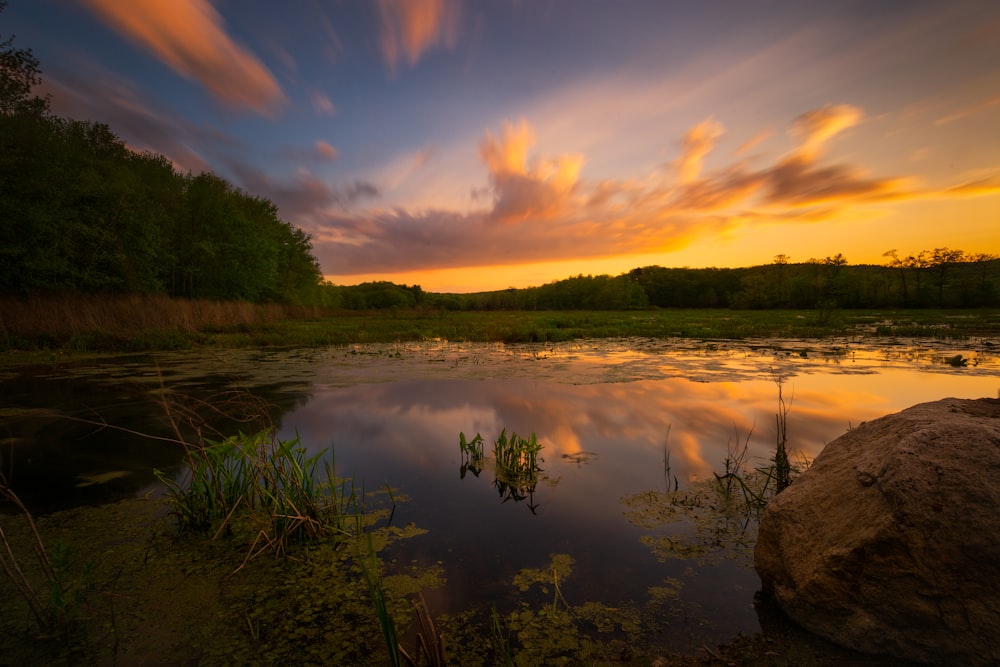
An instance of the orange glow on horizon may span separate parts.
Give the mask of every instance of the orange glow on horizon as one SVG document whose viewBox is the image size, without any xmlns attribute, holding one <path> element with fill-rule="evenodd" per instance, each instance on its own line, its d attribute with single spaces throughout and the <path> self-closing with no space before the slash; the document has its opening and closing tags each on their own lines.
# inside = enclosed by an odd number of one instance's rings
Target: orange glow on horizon
<svg viewBox="0 0 1000 667">
<path fill-rule="evenodd" d="M 739 228 L 717 237 L 699 239 L 674 252 L 641 254 L 575 260 L 348 275 L 328 274 L 323 278 L 337 285 L 354 285 L 365 282 L 386 281 L 398 284 L 419 285 L 426 291 L 441 293 L 469 293 L 538 286 L 579 275 L 619 275 L 635 268 L 650 266 L 701 268 L 733 268 L 770 264 L 776 255 L 785 254 L 793 264 L 843 253 L 850 264 L 886 264 L 885 251 L 897 249 L 904 255 L 945 246 L 971 253 L 1000 253 L 1000 230 L 995 223 L 998 195 L 983 198 L 943 202 L 917 202 L 898 205 L 898 212 L 892 213 L 875 208 L 857 211 L 834 220 L 818 223 L 763 225 Z M 963 233 L 942 235 L 942 220 L 961 220 Z"/>
</svg>

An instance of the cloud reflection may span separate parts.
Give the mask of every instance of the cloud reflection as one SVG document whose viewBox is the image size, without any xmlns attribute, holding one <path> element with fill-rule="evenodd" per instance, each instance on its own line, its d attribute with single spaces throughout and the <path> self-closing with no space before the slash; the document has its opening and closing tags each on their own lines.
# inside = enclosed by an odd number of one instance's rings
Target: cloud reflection
<svg viewBox="0 0 1000 667">
<path fill-rule="evenodd" d="M 535 432 L 545 447 L 541 454 L 549 464 L 587 452 L 597 453 L 601 463 L 628 477 L 644 476 L 662 460 L 665 446 L 670 450 L 674 474 L 683 479 L 703 478 L 721 468 L 730 441 L 745 440 L 752 430 L 751 455 L 762 461 L 769 455 L 775 438 L 776 385 L 768 381 L 698 383 L 681 379 L 610 384 L 570 385 L 516 379 L 485 381 L 463 380 L 422 380 L 357 386 L 318 392 L 310 403 L 284 418 L 284 423 L 297 429 L 307 443 L 336 443 L 339 461 L 349 458 L 363 467 L 373 466 L 376 457 L 381 475 L 393 475 L 385 467 L 399 471 L 451 465 L 458 460 L 458 432 L 482 434 L 489 444 L 502 428 L 525 435 Z M 864 392 L 846 393 L 786 388 L 786 399 L 791 399 L 790 429 L 796 449 L 811 458 L 830 440 L 847 429 L 850 414 L 855 422 L 872 417 L 877 398 Z"/>
</svg>

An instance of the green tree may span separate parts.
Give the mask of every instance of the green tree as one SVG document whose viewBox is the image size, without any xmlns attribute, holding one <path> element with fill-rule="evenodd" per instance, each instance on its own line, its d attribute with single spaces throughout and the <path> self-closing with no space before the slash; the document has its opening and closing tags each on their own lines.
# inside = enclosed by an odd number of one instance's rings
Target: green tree
<svg viewBox="0 0 1000 667">
<path fill-rule="evenodd" d="M 952 250 L 946 247 L 941 248 L 935 248 L 930 255 L 930 262 L 935 271 L 935 280 L 938 290 L 938 307 L 944 306 L 944 290 L 946 279 L 946 275 L 953 265 L 963 261 L 964 256 L 964 252 L 960 250 Z"/>
<path fill-rule="evenodd" d="M 29 49 L 22 49 L 14 47 L 14 35 L 4 39 L 0 33 L 0 88 L 0 115 L 8 116 L 22 114 L 41 115 L 48 112 L 49 100 L 32 94 L 34 89 L 41 82 L 41 73 L 38 61 Z M 7 2 L 0 0 L 0 14 L 5 9 Z"/>
</svg>

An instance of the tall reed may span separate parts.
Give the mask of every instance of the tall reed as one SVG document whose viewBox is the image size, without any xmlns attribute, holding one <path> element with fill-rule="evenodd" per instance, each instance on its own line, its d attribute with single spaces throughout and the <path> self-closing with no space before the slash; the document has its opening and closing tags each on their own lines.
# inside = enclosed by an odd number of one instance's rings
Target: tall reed
<svg viewBox="0 0 1000 667">
<path fill-rule="evenodd" d="M 139 337 L 150 336 L 156 338 L 154 347 L 170 347 L 164 337 L 177 332 L 186 334 L 247 329 L 291 319 L 316 318 L 328 312 L 324 309 L 286 304 L 257 304 L 248 302 L 174 298 L 156 295 L 89 295 L 73 294 L 18 298 L 0 295 L 0 347 L 62 346 L 75 343 L 77 347 L 88 347 L 88 343 L 106 347 L 115 342 L 124 343 Z"/>
<path fill-rule="evenodd" d="M 212 533 L 214 537 L 232 533 L 238 521 L 254 533 L 254 541 L 243 564 L 266 550 L 280 556 L 293 543 L 346 534 L 357 535 L 362 530 L 363 496 L 356 491 L 353 480 L 340 480 L 336 475 L 332 447 L 310 456 L 298 437 L 281 441 L 269 430 L 253 434 L 240 434 L 218 442 L 209 440 L 197 445 L 188 445 L 189 468 L 185 476 L 177 480 L 157 469 L 156 474 L 166 488 L 179 529 Z M 319 460 L 328 453 L 330 459 L 325 464 L 326 480 L 322 479 L 318 471 Z"/>
</svg>

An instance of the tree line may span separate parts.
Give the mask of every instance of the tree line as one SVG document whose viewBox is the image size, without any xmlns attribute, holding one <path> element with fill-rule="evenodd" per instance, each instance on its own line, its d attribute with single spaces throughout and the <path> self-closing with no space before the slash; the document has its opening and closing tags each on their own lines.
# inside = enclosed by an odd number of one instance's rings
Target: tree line
<svg viewBox="0 0 1000 667">
<path fill-rule="evenodd" d="M 918 308 L 967 308 L 1000 306 L 1000 256 L 939 248 L 902 257 L 893 249 L 885 254 L 890 259 L 885 265 L 850 265 L 842 254 L 793 264 L 786 255 L 777 255 L 771 264 L 740 268 L 671 268 L 659 266 L 640 267 L 619 275 L 578 276 L 536 287 L 463 295 L 432 295 L 428 300 L 441 307 L 464 310 L 518 309 L 535 310 L 589 309 L 602 310 L 623 310 L 647 308 L 817 309 Z"/>
<path fill-rule="evenodd" d="M 132 150 L 104 124 L 59 117 L 50 112 L 48 99 L 32 94 L 40 80 L 39 65 L 30 50 L 18 49 L 10 38 L 0 42 L 0 294 L 19 295 L 59 292 L 163 294 L 180 297 L 293 302 L 311 301 L 321 279 L 308 234 L 279 218 L 276 206 L 269 200 L 247 194 L 216 175 L 181 173 L 162 155 Z"/>
<path fill-rule="evenodd" d="M 427 293 L 418 285 L 407 286 L 386 281 L 370 282 L 352 286 L 322 284 L 316 293 L 323 306 L 356 310 L 403 309 L 424 307 L 451 310 L 630 310 L 650 308 L 815 309 L 924 308 L 1000 307 L 1000 256 L 939 248 L 902 257 L 894 249 L 884 254 L 889 259 L 884 265 L 850 265 L 842 254 L 793 264 L 786 255 L 777 255 L 771 264 L 741 268 L 671 268 L 659 266 L 640 267 L 619 275 L 580 275 L 534 287 L 467 294 Z"/>
</svg>

